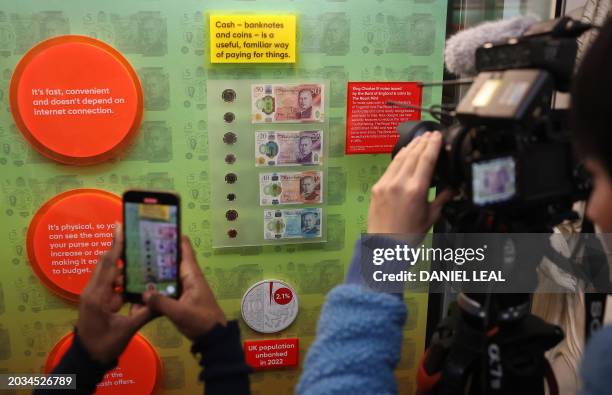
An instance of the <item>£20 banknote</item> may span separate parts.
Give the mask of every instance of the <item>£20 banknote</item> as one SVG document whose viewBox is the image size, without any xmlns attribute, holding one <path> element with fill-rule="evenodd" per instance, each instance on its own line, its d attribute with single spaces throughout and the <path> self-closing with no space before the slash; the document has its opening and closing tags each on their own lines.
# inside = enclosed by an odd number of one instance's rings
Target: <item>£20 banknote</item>
<svg viewBox="0 0 612 395">
<path fill-rule="evenodd" d="M 256 132 L 255 139 L 255 150 L 256 166 L 288 166 L 311 165 L 318 165 L 322 163 L 322 155 L 323 135 L 321 130 L 315 130 L 313 131 L 262 131 Z"/>
</svg>

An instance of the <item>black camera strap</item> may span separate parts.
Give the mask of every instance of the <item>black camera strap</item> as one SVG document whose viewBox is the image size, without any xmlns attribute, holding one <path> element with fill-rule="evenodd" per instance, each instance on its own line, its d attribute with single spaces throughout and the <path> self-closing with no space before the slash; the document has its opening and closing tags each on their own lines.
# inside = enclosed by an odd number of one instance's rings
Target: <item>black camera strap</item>
<svg viewBox="0 0 612 395">
<path fill-rule="evenodd" d="M 607 293 L 597 293 L 585 292 L 584 304 L 585 310 L 585 344 L 593 333 L 600 329 L 603 325 L 604 318 L 606 307 Z M 592 222 L 585 216 L 583 220 L 581 233 L 585 233 L 595 234 L 594 226 Z"/>
</svg>

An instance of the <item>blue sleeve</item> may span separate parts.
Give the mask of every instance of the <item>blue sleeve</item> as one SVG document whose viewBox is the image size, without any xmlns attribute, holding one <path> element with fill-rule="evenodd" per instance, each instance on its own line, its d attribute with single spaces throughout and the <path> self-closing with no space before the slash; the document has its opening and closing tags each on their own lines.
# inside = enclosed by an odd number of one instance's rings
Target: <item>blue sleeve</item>
<svg viewBox="0 0 612 395">
<path fill-rule="evenodd" d="M 393 295 L 373 292 L 361 286 L 353 284 L 344 284 L 338 286 L 331 291 L 322 309 L 318 325 L 316 338 L 307 355 L 304 363 L 303 372 L 297 387 L 297 394 L 301 395 L 318 394 L 316 395 L 362 393 L 397 394 L 397 387 L 394 375 L 394 370 L 399 360 L 402 340 L 402 328 L 406 319 L 406 310 L 402 300 Z"/>
<path fill-rule="evenodd" d="M 582 365 L 580 371 L 582 386 L 581 395 L 597 395 L 610 394 L 612 386 L 612 360 L 610 356 L 612 353 L 612 327 L 608 326 L 595 333 L 588 343 L 585 351 Z"/>
<path fill-rule="evenodd" d="M 387 249 L 393 249 L 397 246 L 403 247 L 406 243 L 387 236 L 375 235 L 363 235 L 355 243 L 354 253 L 346 275 L 345 284 L 353 284 L 372 289 L 374 285 L 369 277 L 373 273 L 365 267 L 372 268 L 372 258 L 373 250 L 378 248 Z M 394 284 L 378 288 L 377 292 L 383 291 L 396 296 L 400 299 L 403 299 L 404 283 Z M 387 266 L 385 272 L 389 273 L 393 270 L 398 271 L 407 268 L 407 263 L 400 263 L 396 261 L 389 261 Z M 390 267 L 395 269 L 389 269 Z"/>
</svg>

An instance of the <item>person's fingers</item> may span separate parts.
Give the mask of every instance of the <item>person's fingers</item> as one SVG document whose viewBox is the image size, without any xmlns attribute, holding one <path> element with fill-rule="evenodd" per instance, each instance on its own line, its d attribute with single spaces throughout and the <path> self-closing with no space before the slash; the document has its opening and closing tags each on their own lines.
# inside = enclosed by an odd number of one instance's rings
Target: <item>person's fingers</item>
<svg viewBox="0 0 612 395">
<path fill-rule="evenodd" d="M 399 177 L 399 182 L 407 182 L 408 178 L 412 176 L 417 165 L 420 157 L 422 153 L 426 147 L 430 138 L 431 132 L 426 132 L 410 151 L 409 151 L 404 159 L 402 164 L 399 170 L 395 176 L 396 182 Z"/>
<path fill-rule="evenodd" d="M 196 256 L 189 238 L 187 236 L 183 236 L 181 241 L 181 245 L 182 257 L 180 268 L 180 278 L 184 288 L 188 285 L 190 285 L 190 281 L 197 281 L 198 278 L 203 278 L 203 273 L 198 265 Z"/>
<path fill-rule="evenodd" d="M 113 293 L 110 297 L 107 307 L 108 309 L 111 313 L 115 313 L 119 311 L 123 305 L 123 298 L 121 294 L 117 293 Z"/>
<path fill-rule="evenodd" d="M 136 304 L 132 304 L 129 311 L 128 316 L 128 320 L 130 328 L 135 332 L 139 330 L 143 326 L 154 318 L 155 316 L 152 311 L 148 306 L 144 305 Z"/>
<path fill-rule="evenodd" d="M 440 216 L 443 207 L 447 203 L 452 199 L 456 192 L 451 189 L 446 189 L 437 194 L 437 195 L 433 202 L 430 204 L 429 215 L 429 226 L 433 225 L 437 221 Z"/>
<path fill-rule="evenodd" d="M 172 322 L 181 322 L 183 318 L 185 307 L 178 301 L 155 292 L 148 292 L 143 295 L 143 300 L 145 304 L 151 311 L 159 313 L 168 317 Z"/>
<path fill-rule="evenodd" d="M 419 157 L 414 174 L 414 180 L 418 188 L 419 188 L 425 191 L 429 188 L 433 174 L 440 151 L 442 143 L 442 135 L 438 132 L 434 132 L 428 140 L 427 145 L 423 147 L 423 151 Z"/>
<path fill-rule="evenodd" d="M 115 223 L 113 242 L 112 246 L 110 250 L 110 256 L 116 266 L 121 257 L 123 250 L 123 246 L 124 240 L 122 228 L 121 224 Z"/>
<path fill-rule="evenodd" d="M 121 256 L 123 247 L 123 236 L 119 225 L 116 224 L 112 246 L 110 250 L 103 255 L 96 266 L 93 276 L 97 284 L 106 287 L 111 287 L 120 271 L 118 267 L 117 262 Z"/>
<path fill-rule="evenodd" d="M 406 146 L 401 149 L 396 155 L 391 162 L 387 168 L 381 179 L 391 179 L 400 169 L 406 157 L 414 148 L 421 140 L 422 136 L 417 136 Z"/>
<path fill-rule="evenodd" d="M 119 270 L 117 273 L 117 274 L 114 279 L 113 283 L 115 287 L 120 287 L 124 285 L 125 278 L 123 273 Z"/>
</svg>

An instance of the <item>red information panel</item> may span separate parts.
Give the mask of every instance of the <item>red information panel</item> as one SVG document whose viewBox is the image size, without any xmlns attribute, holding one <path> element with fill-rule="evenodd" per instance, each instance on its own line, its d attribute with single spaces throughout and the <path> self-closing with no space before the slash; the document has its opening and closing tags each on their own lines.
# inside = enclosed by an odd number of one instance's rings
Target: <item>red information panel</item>
<svg viewBox="0 0 612 395">
<path fill-rule="evenodd" d="M 90 37 L 69 35 L 56 37 L 39 43 L 24 56 L 16 67 L 11 81 L 10 94 L 11 112 L 17 125 L 24 136 L 38 151 L 50 158 L 63 163 L 75 165 L 89 165 L 101 162 L 110 158 L 127 145 L 137 132 L 142 119 L 143 109 L 143 96 L 140 82 L 135 71 L 124 57 L 109 45 Z"/>
<path fill-rule="evenodd" d="M 255 369 L 271 369 L 297 366 L 299 358 L 298 342 L 298 338 L 290 338 L 286 339 L 254 340 L 248 340 L 244 342 L 244 350 L 247 364 Z"/>
<path fill-rule="evenodd" d="M 399 123 L 407 121 L 420 120 L 420 110 L 410 109 L 386 105 L 387 101 L 395 101 L 416 106 L 421 106 L 421 99 L 422 87 L 415 82 L 348 82 L 346 148 L 346 154 L 366 154 L 387 153 L 391 152 L 398 138 L 396 129 Z"/>
<path fill-rule="evenodd" d="M 27 250 L 32 269 L 46 287 L 59 296 L 71 301 L 77 301 L 99 259 L 111 247 L 115 223 L 122 220 L 122 207 L 121 198 L 111 193 L 95 189 L 78 189 L 59 194 L 47 202 L 38 210 L 29 226 L 27 237 Z"/>
<path fill-rule="evenodd" d="M 156 394 L 160 392 L 162 380 L 162 366 L 160 358 L 151 344 L 140 334 L 135 334 L 123 353 L 119 358 L 117 367 L 106 373 L 103 379 L 97 386 L 95 394 L 100 395 L 129 395 L 133 394 L 146 395 Z M 73 334 L 71 333 L 62 338 L 49 353 L 44 369 L 46 373 L 50 373 L 59 362 L 72 344 Z"/>
</svg>

